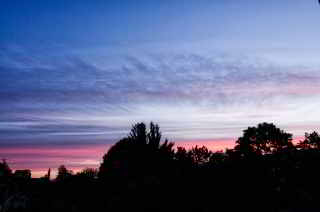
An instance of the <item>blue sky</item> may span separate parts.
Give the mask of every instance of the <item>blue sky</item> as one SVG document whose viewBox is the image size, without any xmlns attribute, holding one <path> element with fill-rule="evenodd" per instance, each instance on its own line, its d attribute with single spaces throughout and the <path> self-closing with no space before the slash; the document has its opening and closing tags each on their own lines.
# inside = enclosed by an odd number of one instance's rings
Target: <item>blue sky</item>
<svg viewBox="0 0 320 212">
<path fill-rule="evenodd" d="M 17 154 L 11 154 L 14 148 L 77 148 L 100 145 L 108 147 L 126 134 L 133 123 L 140 121 L 159 123 L 165 136 L 178 143 L 212 141 L 221 146 L 221 142 L 236 139 L 246 127 L 265 121 L 272 122 L 297 136 L 301 136 L 306 132 L 319 129 L 320 45 L 318 41 L 320 36 L 320 7 L 316 0 L 258 0 L 218 0 L 124 1 L 71 1 L 2 0 L 0 10 L 0 149 L 0 154 L 12 161 L 16 167 L 22 167 L 16 160 Z M 82 161 L 98 161 L 97 156 L 75 160 L 66 156 L 65 163 L 70 164 L 86 164 Z M 45 167 L 51 166 L 49 159 Z M 35 157 L 31 154 L 30 161 Z"/>
</svg>

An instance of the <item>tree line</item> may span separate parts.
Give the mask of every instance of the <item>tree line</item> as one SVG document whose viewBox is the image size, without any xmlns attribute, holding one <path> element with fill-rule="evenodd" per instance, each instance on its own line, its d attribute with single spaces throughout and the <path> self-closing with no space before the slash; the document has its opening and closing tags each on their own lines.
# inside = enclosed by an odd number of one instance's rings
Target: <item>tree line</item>
<svg viewBox="0 0 320 212">
<path fill-rule="evenodd" d="M 151 122 L 148 127 L 143 123 L 134 124 L 128 135 L 113 145 L 103 157 L 102 163 L 98 169 L 85 169 L 79 173 L 75 174 L 62 165 L 58 169 L 58 174 L 54 181 L 49 181 L 51 169 L 43 178 L 36 180 L 31 180 L 28 171 L 24 172 L 13 173 L 5 160 L 0 165 L 0 185 L 7 191 L 0 193 L 0 212 L 7 211 L 14 211 L 14 202 L 22 201 L 23 197 L 27 197 L 27 203 L 21 209 L 36 211 L 56 211 L 126 211 L 130 210 L 149 211 L 215 211 L 219 210 L 230 211 L 240 210 L 251 211 L 319 211 L 320 190 L 320 135 L 316 132 L 306 133 L 304 139 L 295 144 L 291 134 L 282 130 L 271 123 L 262 123 L 244 130 L 243 135 L 236 140 L 234 149 L 213 152 L 204 146 L 196 146 L 190 149 L 182 147 L 175 147 L 174 143 L 162 138 L 162 134 L 158 125 Z"/>
</svg>

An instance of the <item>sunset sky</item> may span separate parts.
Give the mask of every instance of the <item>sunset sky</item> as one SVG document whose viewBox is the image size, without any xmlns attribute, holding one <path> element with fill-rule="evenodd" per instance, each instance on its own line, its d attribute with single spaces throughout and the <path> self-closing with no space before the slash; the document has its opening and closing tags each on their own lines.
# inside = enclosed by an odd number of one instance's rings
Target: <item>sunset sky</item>
<svg viewBox="0 0 320 212">
<path fill-rule="evenodd" d="M 102 156 L 112 144 L 127 135 L 132 124 L 143 121 L 147 123 L 153 121 L 159 124 L 165 137 L 181 146 L 205 145 L 214 150 L 232 147 L 236 139 L 246 127 L 255 125 L 261 122 L 272 122 L 297 137 L 303 136 L 305 132 L 320 131 L 320 6 L 317 0 L 129 0 L 88 1 L 80 0 L 1 0 L 0 9 L 0 158 L 5 158 L 13 169 L 31 168 L 34 176 L 43 176 L 48 168 L 56 168 L 62 164 L 76 171 L 85 167 L 98 167 Z"/>
</svg>

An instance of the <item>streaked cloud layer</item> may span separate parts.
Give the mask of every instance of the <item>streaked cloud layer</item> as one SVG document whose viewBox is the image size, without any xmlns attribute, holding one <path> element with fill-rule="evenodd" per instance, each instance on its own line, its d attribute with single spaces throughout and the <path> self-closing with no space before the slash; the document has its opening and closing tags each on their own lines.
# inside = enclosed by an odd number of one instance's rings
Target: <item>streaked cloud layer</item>
<svg viewBox="0 0 320 212">
<path fill-rule="evenodd" d="M 97 166 L 102 155 L 114 142 L 126 135 L 132 124 L 139 121 L 154 121 L 160 124 L 164 135 L 179 145 L 206 144 L 212 149 L 230 147 L 245 127 L 264 121 L 273 122 L 300 137 L 304 132 L 319 129 L 320 83 L 320 63 L 318 59 L 320 47 L 317 41 L 320 31 L 314 27 L 315 20 L 320 14 L 320 8 L 316 8 L 314 4 L 298 0 L 294 4 L 284 1 L 276 5 L 274 0 L 259 6 L 255 1 L 229 1 L 204 1 L 198 4 L 186 1 L 182 7 L 178 2 L 166 3 L 144 2 L 135 6 L 126 1 L 123 5 L 97 2 L 88 6 L 96 13 L 82 13 L 88 5 L 82 0 L 76 5 L 65 3 L 62 9 L 60 1 L 48 6 L 31 2 L 26 12 L 20 9 L 25 6 L 13 1 L 4 5 L 9 10 L 22 13 L 2 13 L 0 21 L 5 24 L 0 34 L 0 156 L 8 158 L 15 168 L 27 168 L 28 163 L 40 176 L 48 167 L 55 167 L 63 163 L 75 169 L 88 166 Z M 72 19 L 75 23 L 73 29 L 68 21 L 70 11 L 74 12 Z M 117 10 L 126 11 L 123 19 L 118 19 Z M 42 16 L 31 23 L 25 23 L 25 17 L 33 18 Z M 297 16 L 296 11 L 310 11 Z M 300 28 L 298 32 L 293 26 L 293 22 Z M 56 29 L 46 27 L 50 22 Z M 118 28 L 113 28 L 111 19 Z M 24 33 L 34 36 L 23 37 Z M 150 14 L 150 9 L 155 9 L 154 13 Z M 148 21 L 150 17 L 154 19 L 152 23 Z M 114 11 L 109 14 L 102 11 Z M 89 27 L 90 33 L 84 28 Z"/>
</svg>

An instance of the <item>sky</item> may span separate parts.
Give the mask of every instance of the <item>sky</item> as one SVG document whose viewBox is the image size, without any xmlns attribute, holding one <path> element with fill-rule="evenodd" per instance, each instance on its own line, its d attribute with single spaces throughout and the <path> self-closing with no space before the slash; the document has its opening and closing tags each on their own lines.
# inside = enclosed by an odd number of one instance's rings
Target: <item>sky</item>
<svg viewBox="0 0 320 212">
<path fill-rule="evenodd" d="M 164 136 L 179 146 L 205 145 L 214 150 L 232 148 L 236 140 L 248 126 L 254 126 L 262 122 L 271 122 L 300 138 L 306 132 L 319 131 L 320 118 L 320 26 L 320 6 L 316 0 L 161 0 L 110 0 L 106 1 L 90 0 L 53 0 L 1 0 L 0 17 L 0 158 L 5 158 L 13 169 L 31 168 L 35 178 L 44 175 L 49 167 L 55 170 L 61 163 L 76 171 L 86 167 L 98 167 L 104 153 L 121 138 L 126 136 L 134 123 L 154 121 L 159 124 Z"/>
</svg>

